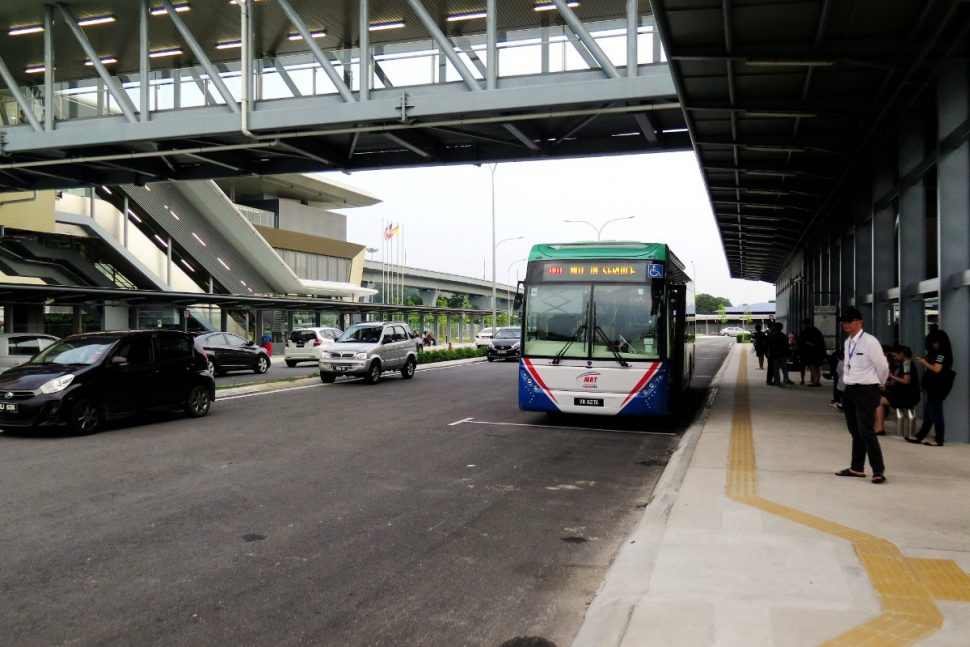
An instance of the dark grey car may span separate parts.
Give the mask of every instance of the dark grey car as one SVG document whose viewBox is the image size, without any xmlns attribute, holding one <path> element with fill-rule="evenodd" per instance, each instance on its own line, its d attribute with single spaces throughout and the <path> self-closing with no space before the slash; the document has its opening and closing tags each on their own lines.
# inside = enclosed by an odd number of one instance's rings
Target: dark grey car
<svg viewBox="0 0 970 647">
<path fill-rule="evenodd" d="M 373 385 L 379 381 L 382 373 L 388 371 L 400 371 L 404 379 L 413 378 L 417 363 L 417 343 L 414 335 L 405 322 L 392 321 L 388 322 L 363 322 L 352 325 L 321 356 L 319 367 L 321 380 L 326 383 L 333 383 L 338 375 L 350 375 L 364 378 Z"/>
</svg>

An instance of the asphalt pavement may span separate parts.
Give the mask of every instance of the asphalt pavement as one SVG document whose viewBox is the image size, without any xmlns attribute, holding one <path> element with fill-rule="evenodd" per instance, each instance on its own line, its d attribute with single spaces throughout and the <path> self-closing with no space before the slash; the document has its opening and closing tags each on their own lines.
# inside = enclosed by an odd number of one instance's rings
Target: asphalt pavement
<svg viewBox="0 0 970 647">
<path fill-rule="evenodd" d="M 449 367 L 424 366 L 412 381 L 391 376 L 374 386 L 351 380 L 325 385 L 308 380 L 267 392 L 219 396 L 208 418 L 192 420 L 175 415 L 126 423 L 89 437 L 0 434 L 0 586 L 7 601 L 0 617 L 0 644 L 260 644 L 496 646 L 518 637 L 539 636 L 561 647 L 572 641 L 614 555 L 637 523 L 668 458 L 677 445 L 682 425 L 624 425 L 613 419 L 553 419 L 516 409 L 516 364 L 475 362 Z M 698 384 L 714 374 L 729 345 L 714 339 L 699 345 Z M 704 390 L 697 388 L 693 402 L 703 402 Z"/>
</svg>

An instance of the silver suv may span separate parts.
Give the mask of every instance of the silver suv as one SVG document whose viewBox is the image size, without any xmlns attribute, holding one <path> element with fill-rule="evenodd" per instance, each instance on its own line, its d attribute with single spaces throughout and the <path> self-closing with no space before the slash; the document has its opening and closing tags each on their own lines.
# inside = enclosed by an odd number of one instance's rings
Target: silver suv
<svg viewBox="0 0 970 647">
<path fill-rule="evenodd" d="M 319 363 L 320 378 L 325 383 L 333 383 L 338 375 L 362 376 L 371 384 L 378 383 L 383 372 L 399 370 L 404 379 L 413 378 L 417 362 L 417 345 L 414 335 L 405 322 L 392 321 L 388 322 L 363 322 L 352 325 L 322 354 Z"/>
</svg>

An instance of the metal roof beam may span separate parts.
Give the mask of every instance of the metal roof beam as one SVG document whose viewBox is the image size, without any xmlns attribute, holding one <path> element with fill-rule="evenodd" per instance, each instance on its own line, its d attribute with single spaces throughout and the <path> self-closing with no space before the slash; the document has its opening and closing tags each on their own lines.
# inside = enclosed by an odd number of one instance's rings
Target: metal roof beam
<svg viewBox="0 0 970 647">
<path fill-rule="evenodd" d="M 239 108 L 235 99 L 206 54 L 173 6 L 171 0 L 162 0 L 162 5 L 166 10 L 173 24 L 179 32 L 191 50 L 196 59 L 206 72 L 210 80 L 225 101 L 225 105 L 232 113 L 239 113 Z"/>
<path fill-rule="evenodd" d="M 6 85 L 8 90 L 13 96 L 22 113 L 32 127 L 37 132 L 41 132 L 43 129 L 37 119 L 33 114 L 31 107 L 27 102 L 2 58 L 0 56 L 0 76 Z M 51 74 L 51 70 L 47 69 L 46 74 Z"/>
<path fill-rule="evenodd" d="M 285 150 L 291 151 L 301 156 L 315 160 L 327 165 L 335 165 L 337 160 L 341 157 L 338 153 L 329 147 L 318 142 L 306 139 L 293 139 L 286 141 L 282 141 L 275 147 Z"/>
<path fill-rule="evenodd" d="M 529 127 L 525 124 L 515 124 L 507 123 L 502 125 L 525 146 L 525 147 L 534 152 L 538 152 L 543 149 L 536 143 L 535 139 L 541 139 L 538 137 L 532 138 L 523 131 Z"/>
<path fill-rule="evenodd" d="M 277 0 L 277 4 L 283 9 L 291 23 L 301 36 L 314 57 L 323 69 L 345 102 L 354 103 L 356 99 L 341 77 L 336 71 L 329 59 L 315 41 L 303 21 L 287 0 Z M 169 3 L 170 0 L 163 0 Z"/>
<path fill-rule="evenodd" d="M 418 16 L 421 21 L 443 53 L 456 69 L 468 88 L 473 91 L 481 91 L 479 83 L 471 73 L 460 58 L 452 45 L 431 16 L 419 0 L 406 0 Z"/>
<path fill-rule="evenodd" d="M 125 92 L 116 85 L 116 81 L 107 70 L 88 39 L 79 26 L 68 6 L 62 3 L 57 3 L 57 7 L 68 27 L 87 56 L 111 95 L 115 100 L 129 122 L 134 123 L 138 121 L 134 104 Z"/>
<path fill-rule="evenodd" d="M 621 77 L 608 57 L 575 14 L 568 6 L 566 0 L 552 0 L 561 15 L 574 34 L 579 37 L 582 43 L 589 51 L 606 75 L 614 79 Z"/>
<path fill-rule="evenodd" d="M 434 156 L 425 149 L 432 148 L 432 146 L 414 141 L 415 137 L 415 133 L 409 133 L 406 135 L 403 133 L 384 133 L 385 137 L 425 159 L 432 159 Z"/>
<path fill-rule="evenodd" d="M 657 128 L 651 115 L 648 111 L 641 113 L 634 113 L 634 118 L 640 130 L 644 137 L 651 145 L 659 145 L 659 139 L 657 133 Z"/>
</svg>

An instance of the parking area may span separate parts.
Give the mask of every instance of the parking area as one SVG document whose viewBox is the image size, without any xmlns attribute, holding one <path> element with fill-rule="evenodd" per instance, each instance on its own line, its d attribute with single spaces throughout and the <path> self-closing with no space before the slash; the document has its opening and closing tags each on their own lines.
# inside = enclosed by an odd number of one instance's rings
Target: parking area
<svg viewBox="0 0 970 647">
<path fill-rule="evenodd" d="M 423 367 L 412 381 L 391 376 L 374 386 L 352 379 L 248 395 L 219 395 L 207 419 L 141 419 L 88 437 L 0 434 L 0 543 L 4 556 L 0 585 L 12 601 L 5 612 L 4 639 L 12 644 L 100 644 L 119 640 L 136 643 L 201 644 L 239 642 L 362 645 L 498 645 L 514 636 L 539 635 L 561 646 L 569 643 L 616 550 L 631 530 L 682 430 L 682 425 L 622 424 L 610 419 L 553 419 L 516 409 L 516 364 L 479 362 L 453 367 Z M 700 342 L 694 403 L 704 400 L 704 387 L 721 362 L 730 342 L 718 339 Z M 315 370 L 275 366 L 260 379 Z"/>
</svg>

